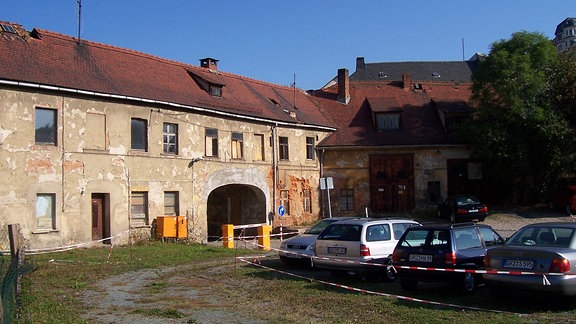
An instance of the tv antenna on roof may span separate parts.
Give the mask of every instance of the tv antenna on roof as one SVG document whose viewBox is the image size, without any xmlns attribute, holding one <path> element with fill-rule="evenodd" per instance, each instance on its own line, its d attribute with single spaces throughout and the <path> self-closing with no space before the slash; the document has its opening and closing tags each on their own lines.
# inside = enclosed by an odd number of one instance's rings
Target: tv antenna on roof
<svg viewBox="0 0 576 324">
<path fill-rule="evenodd" d="M 81 0 L 77 0 L 78 8 L 78 44 L 81 45 L 81 9 L 82 7 Z"/>
</svg>

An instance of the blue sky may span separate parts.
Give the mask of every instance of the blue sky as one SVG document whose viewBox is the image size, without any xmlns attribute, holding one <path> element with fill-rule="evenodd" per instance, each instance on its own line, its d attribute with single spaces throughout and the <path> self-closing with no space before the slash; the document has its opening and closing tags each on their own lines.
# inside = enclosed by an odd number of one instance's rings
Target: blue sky
<svg viewBox="0 0 576 324">
<path fill-rule="evenodd" d="M 429 61 L 457 61 L 470 58 L 475 52 L 488 53 L 493 42 L 502 39 L 507 39 L 516 31 L 540 32 L 552 40 L 557 24 L 566 18 L 576 16 L 576 6 L 574 0 L 413 0 L 409 1 L 387 0 L 374 1 L 356 0 L 334 0 L 330 1 L 300 0 L 281 1 L 271 0 L 137 0 L 82 0 L 81 23 L 81 34 L 82 39 L 130 49 L 198 66 L 200 58 L 211 57 L 218 59 L 220 70 L 280 85 L 291 85 L 295 75 L 298 88 L 319 89 L 335 76 L 339 68 L 348 68 L 353 74 L 357 57 L 364 57 L 366 62 Z M 38 28 L 78 37 L 78 7 L 77 0 L 20 0 L 2 2 L 0 20 L 22 24 L 27 30 Z"/>
</svg>

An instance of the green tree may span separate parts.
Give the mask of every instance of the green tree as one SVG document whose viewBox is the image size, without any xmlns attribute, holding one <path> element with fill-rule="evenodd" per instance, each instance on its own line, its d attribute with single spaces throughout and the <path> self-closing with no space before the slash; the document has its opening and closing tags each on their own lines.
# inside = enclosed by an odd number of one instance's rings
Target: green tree
<svg viewBox="0 0 576 324">
<path fill-rule="evenodd" d="M 545 198 L 547 193 L 565 166 L 566 155 L 564 153 L 567 143 L 571 138 L 571 131 L 568 124 L 556 110 L 550 97 L 551 73 L 558 64 L 558 55 L 551 41 L 542 34 L 522 31 L 514 33 L 510 40 L 501 40 L 493 43 L 489 54 L 484 61 L 480 62 L 473 76 L 472 97 L 471 104 L 478 108 L 473 120 L 465 130 L 465 135 L 473 146 L 474 155 L 483 162 L 483 174 L 488 183 L 500 190 L 499 194 L 504 194 L 509 202 L 527 202 Z"/>
</svg>

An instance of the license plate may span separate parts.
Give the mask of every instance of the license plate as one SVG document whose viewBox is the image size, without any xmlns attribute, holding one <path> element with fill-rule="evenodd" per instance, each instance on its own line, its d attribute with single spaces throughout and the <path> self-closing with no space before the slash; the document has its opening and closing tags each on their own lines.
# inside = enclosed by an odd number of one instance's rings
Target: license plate
<svg viewBox="0 0 576 324">
<path fill-rule="evenodd" d="M 432 258 L 433 259 L 432 255 L 411 254 L 410 254 L 409 257 L 409 261 L 418 262 L 432 262 Z"/>
<path fill-rule="evenodd" d="M 348 250 L 344 247 L 328 247 L 327 249 L 327 253 L 332 254 L 346 254 L 346 250 Z"/>
<path fill-rule="evenodd" d="M 473 209 L 468 211 L 471 213 L 478 212 L 478 210 L 476 209 Z"/>
<path fill-rule="evenodd" d="M 504 264 L 505 269 L 506 268 L 523 269 L 532 269 L 534 265 L 534 261 L 524 260 L 506 260 Z"/>
</svg>

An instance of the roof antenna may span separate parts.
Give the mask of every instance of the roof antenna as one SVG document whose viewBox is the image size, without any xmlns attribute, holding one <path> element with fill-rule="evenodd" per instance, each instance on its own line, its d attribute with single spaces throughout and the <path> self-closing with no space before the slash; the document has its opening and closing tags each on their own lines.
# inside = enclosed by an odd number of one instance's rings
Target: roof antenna
<svg viewBox="0 0 576 324">
<path fill-rule="evenodd" d="M 81 0 L 77 0 L 78 8 L 78 44 L 81 45 L 82 45 L 81 36 L 81 9 L 82 7 Z"/>
<path fill-rule="evenodd" d="M 294 72 L 293 81 L 294 79 L 293 84 L 293 97 L 294 95 L 293 103 L 294 109 L 298 109 L 296 107 L 296 75 Z"/>
</svg>

